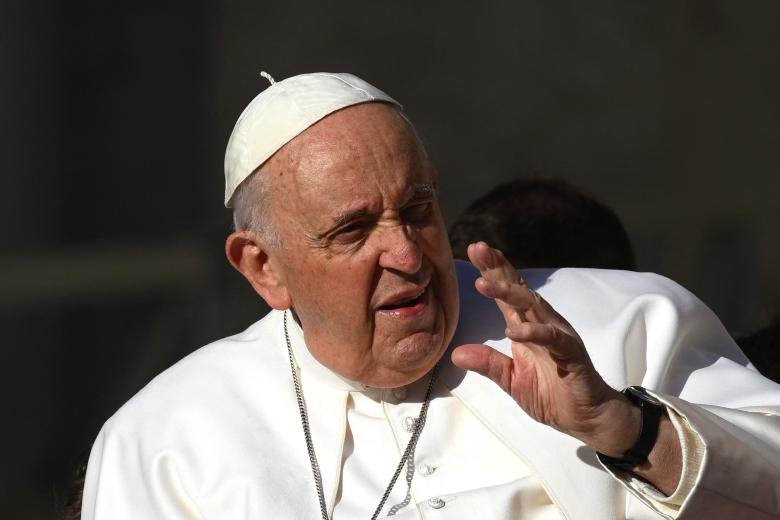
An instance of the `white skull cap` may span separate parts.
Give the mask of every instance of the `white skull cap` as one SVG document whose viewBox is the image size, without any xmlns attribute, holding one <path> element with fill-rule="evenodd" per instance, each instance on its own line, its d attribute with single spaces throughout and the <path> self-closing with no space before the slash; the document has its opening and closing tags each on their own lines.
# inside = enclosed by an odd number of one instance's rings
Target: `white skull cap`
<svg viewBox="0 0 780 520">
<path fill-rule="evenodd" d="M 279 149 L 310 126 L 331 113 L 349 106 L 372 101 L 388 102 L 402 108 L 399 103 L 380 90 L 353 75 L 344 73 L 314 73 L 297 75 L 276 83 L 266 72 L 260 73 L 272 84 L 253 99 L 238 118 L 227 145 L 224 164 L 225 174 L 225 207 L 232 207 L 232 197 L 237 187 Z"/>
</svg>

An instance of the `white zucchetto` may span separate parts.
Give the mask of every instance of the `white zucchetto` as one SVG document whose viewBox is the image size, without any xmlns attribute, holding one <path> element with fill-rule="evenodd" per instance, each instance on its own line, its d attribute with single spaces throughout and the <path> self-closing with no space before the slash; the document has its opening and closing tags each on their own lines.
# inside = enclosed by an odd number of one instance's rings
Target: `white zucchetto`
<svg viewBox="0 0 780 520">
<path fill-rule="evenodd" d="M 374 101 L 389 102 L 401 108 L 399 103 L 380 90 L 353 75 L 344 73 L 314 73 L 297 75 L 275 83 L 268 73 L 262 73 L 272 84 L 253 99 L 239 117 L 229 139 L 225 156 L 225 207 L 232 207 L 231 199 L 237 187 L 280 148 L 317 121 L 338 110 L 357 104 Z"/>
</svg>

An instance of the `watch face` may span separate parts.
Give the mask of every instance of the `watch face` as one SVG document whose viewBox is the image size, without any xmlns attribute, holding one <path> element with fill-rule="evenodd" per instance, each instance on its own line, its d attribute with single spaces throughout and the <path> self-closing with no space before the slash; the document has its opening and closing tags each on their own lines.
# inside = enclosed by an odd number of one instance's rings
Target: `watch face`
<svg viewBox="0 0 780 520">
<path fill-rule="evenodd" d="M 636 397 L 644 401 L 656 406 L 665 406 L 658 399 L 648 393 L 643 387 L 639 386 L 633 386 L 626 388 L 624 392 L 630 393 Z"/>
</svg>

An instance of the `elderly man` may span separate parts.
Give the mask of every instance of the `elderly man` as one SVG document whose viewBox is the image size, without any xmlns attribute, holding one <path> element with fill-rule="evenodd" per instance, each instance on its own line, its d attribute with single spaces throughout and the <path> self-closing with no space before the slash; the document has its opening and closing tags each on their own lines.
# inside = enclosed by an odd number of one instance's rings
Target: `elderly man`
<svg viewBox="0 0 780 520">
<path fill-rule="evenodd" d="M 437 172 L 397 102 L 378 89 L 349 74 L 306 74 L 273 84 L 250 103 L 235 126 L 226 154 L 226 205 L 233 206 L 237 231 L 226 240 L 227 257 L 274 310 L 243 333 L 202 348 L 155 379 L 106 423 L 93 448 L 85 487 L 83 517 L 88 519 L 425 518 L 548 519 L 777 518 L 780 508 L 780 389 L 753 370 L 709 310 L 680 287 L 656 275 L 590 270 L 527 271 L 524 280 L 499 252 L 481 242 L 469 246 L 471 264 L 453 262 L 436 196 Z"/>
</svg>

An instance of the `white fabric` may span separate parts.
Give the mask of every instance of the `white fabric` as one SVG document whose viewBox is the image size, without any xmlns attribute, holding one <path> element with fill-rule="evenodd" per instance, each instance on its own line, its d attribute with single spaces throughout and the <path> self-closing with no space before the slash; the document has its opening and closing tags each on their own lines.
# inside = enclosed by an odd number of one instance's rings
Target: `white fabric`
<svg viewBox="0 0 780 520">
<path fill-rule="evenodd" d="M 408 471 L 402 472 L 383 511 L 389 514 L 392 507 L 395 518 L 423 518 L 425 509 L 433 509 L 439 516 L 446 514 L 450 518 L 468 518 L 485 507 L 484 497 L 503 496 L 505 501 L 492 502 L 490 520 L 560 520 L 561 516 L 539 481 L 517 455 L 483 425 L 441 382 L 437 381 L 433 391 L 424 432 L 412 457 L 411 486 L 407 485 Z M 375 389 L 347 379 L 329 370 L 316 361 L 307 349 L 301 328 L 288 313 L 288 325 L 296 363 L 303 379 L 313 378 L 316 383 L 349 392 L 341 477 L 332 515 L 333 520 L 364 519 L 384 491 L 411 436 L 408 424 L 413 424 L 421 408 L 428 382 L 427 377 L 407 387 L 392 389 Z M 650 485 L 627 474 L 617 476 L 628 482 L 659 510 L 673 517 L 694 485 L 699 472 L 704 451 L 703 443 L 682 417 L 669 408 L 668 413 L 681 438 L 683 467 L 680 485 L 668 498 Z M 439 508 L 431 508 L 430 500 L 440 500 Z M 317 395 L 309 395 L 306 400 L 313 400 Z M 503 508 L 503 502 L 515 505 Z"/>
<path fill-rule="evenodd" d="M 329 114 L 352 105 L 373 101 L 381 101 L 401 105 L 382 91 L 353 75 L 344 73 L 312 73 L 294 76 L 272 84 L 253 99 L 238 118 L 227 145 L 224 164 L 225 174 L 225 206 L 230 208 L 233 194 L 238 185 L 283 146 L 307 128 Z"/>
<path fill-rule="evenodd" d="M 492 507 L 491 520 L 560 520 L 561 516 L 539 482 L 516 454 L 485 427 L 441 382 L 437 381 L 434 387 L 425 426 L 413 456 L 411 487 L 407 485 L 407 471 L 402 472 L 380 516 L 395 514 L 391 518 L 420 519 L 424 517 L 473 518 L 476 511 L 484 510 L 486 497 L 493 504 L 492 496 L 502 495 L 512 507 L 504 507 L 500 499 Z M 288 315 L 291 341 L 302 379 L 313 379 L 312 383 L 349 392 L 341 477 L 332 514 L 332 520 L 363 520 L 371 516 L 387 486 L 411 437 L 409 427 L 419 415 L 429 379 L 424 378 L 409 386 L 395 389 L 374 389 L 346 380 L 319 364 L 306 349 L 300 328 Z M 305 396 L 308 403 L 318 404 L 317 394 Z M 484 493 L 485 488 L 493 488 L 490 493 Z"/>
<path fill-rule="evenodd" d="M 503 485 L 506 496 L 517 505 L 490 515 L 491 520 L 560 520 L 560 515 L 537 480 L 517 456 L 488 430 L 442 384 L 435 386 L 435 398 L 429 409 L 430 419 L 415 451 L 413 476 L 408 506 L 396 507 L 405 503 L 407 489 L 406 472 L 402 472 L 380 517 L 388 515 L 395 505 L 397 517 L 403 515 L 420 520 L 424 511 L 437 499 L 442 501 L 439 514 L 451 518 L 474 518 L 475 502 L 481 495 L 473 492 Z M 417 385 L 413 394 L 416 398 L 410 403 L 394 403 L 390 391 L 352 392 L 349 397 L 353 404 L 348 410 L 348 432 L 346 436 L 341 484 L 332 520 L 363 520 L 370 517 L 398 464 L 400 457 L 411 435 L 404 427 L 407 420 L 417 416 L 425 385 Z"/>
<path fill-rule="evenodd" d="M 617 477 L 630 487 L 649 504 L 655 509 L 671 517 L 676 517 L 680 507 L 694 487 L 700 472 L 705 452 L 704 442 L 688 423 L 686 419 L 678 414 L 674 409 L 667 407 L 667 412 L 680 440 L 682 455 L 682 468 L 680 480 L 676 490 L 668 497 L 664 495 L 653 486 L 631 474 L 618 472 Z"/>
<path fill-rule="evenodd" d="M 290 377 L 282 326 L 282 313 L 275 311 L 243 333 L 202 348 L 156 378 L 108 420 L 94 444 L 83 495 L 83 519 L 188 519 L 319 518 L 319 512 Z M 698 473 L 678 512 L 678 519 L 776 518 L 780 512 L 780 388 L 751 368 L 712 313 L 685 290 L 657 275 L 595 270 L 526 271 L 526 279 L 572 323 L 582 337 L 600 374 L 616 388 L 638 383 L 649 388 L 691 426 L 706 447 Z M 511 399 L 486 378 L 454 368 L 445 355 L 440 372 L 441 383 L 531 471 L 565 518 L 572 520 L 664 518 L 667 514 L 636 484 L 612 476 L 600 466 L 591 450 L 572 438 L 532 421 Z M 346 442 L 349 391 L 319 384 L 311 377 L 302 380 L 304 394 L 314 397 L 308 408 L 328 508 L 337 502 Z M 508 353 L 502 318 L 493 304 L 472 290 L 476 272 L 460 262 L 461 318 L 453 344 L 484 342 Z M 467 494 L 476 511 L 466 518 L 491 518 L 495 507 L 510 516 L 520 514 L 514 491 L 503 484 L 440 497 L 450 505 L 440 509 L 424 506 L 425 518 L 460 518 L 447 515 L 448 508 Z"/>
</svg>

